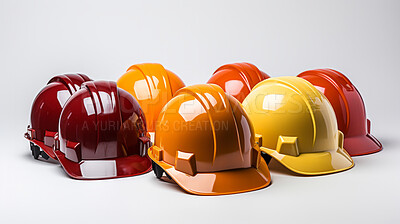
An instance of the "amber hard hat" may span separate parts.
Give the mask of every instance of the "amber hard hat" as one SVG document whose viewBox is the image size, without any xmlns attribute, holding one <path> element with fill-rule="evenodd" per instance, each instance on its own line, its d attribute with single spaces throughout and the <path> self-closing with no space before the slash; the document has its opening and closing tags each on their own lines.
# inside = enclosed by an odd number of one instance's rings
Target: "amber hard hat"
<svg viewBox="0 0 400 224">
<path fill-rule="evenodd" d="M 154 145 L 149 149 L 148 153 L 153 162 L 157 177 L 161 177 L 163 171 L 185 190 L 193 194 L 206 195 L 216 195 L 237 193 L 255 190 L 268 186 L 271 180 L 267 165 L 260 155 L 259 145 L 262 139 L 255 137 L 252 125 L 248 118 L 239 101 L 225 93 L 219 86 L 211 84 L 203 84 L 183 88 L 177 92 L 174 98 L 169 101 L 160 113 L 156 130 Z"/>
<path fill-rule="evenodd" d="M 143 64 L 139 64 L 133 65 L 127 70 L 125 74 L 120 77 L 117 82 L 118 87 L 125 90 L 134 96 L 139 103 L 146 117 L 148 132 L 155 132 L 156 122 L 159 114 L 164 105 L 172 98 L 174 93 L 185 85 L 181 79 L 174 73 L 164 68 L 161 64 L 151 63 L 145 63 Z"/>
</svg>

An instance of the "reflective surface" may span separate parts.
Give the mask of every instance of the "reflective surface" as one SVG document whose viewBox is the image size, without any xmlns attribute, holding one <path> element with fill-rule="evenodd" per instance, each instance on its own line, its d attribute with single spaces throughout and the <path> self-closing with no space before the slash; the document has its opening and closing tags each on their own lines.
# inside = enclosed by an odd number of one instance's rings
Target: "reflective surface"
<svg viewBox="0 0 400 224">
<path fill-rule="evenodd" d="M 85 75 L 79 74 L 66 74 L 53 77 L 43 89 L 38 94 L 33 102 L 31 112 L 30 123 L 26 137 L 32 142 L 43 150 L 49 156 L 54 159 L 56 158 L 52 149 L 54 141 L 52 141 L 56 132 L 58 132 L 58 121 L 63 107 L 69 97 L 79 89 L 82 83 L 92 80 Z M 48 141 L 46 141 L 46 137 L 48 137 Z"/>
<path fill-rule="evenodd" d="M 336 172 L 351 168 L 353 165 L 353 161 L 343 148 L 343 134 L 338 131 L 335 115 L 332 107 L 325 96 L 322 95 L 318 90 L 305 80 L 295 77 L 282 77 L 278 78 L 271 78 L 263 81 L 256 85 L 244 101 L 243 106 L 254 125 L 256 134 L 262 135 L 262 145 L 261 150 L 269 154 L 291 170 L 300 174 L 311 175 L 323 174 Z"/>
<path fill-rule="evenodd" d="M 185 86 L 182 80 L 176 75 L 159 64 L 145 63 L 147 64 L 139 64 L 131 66 L 124 75 L 121 76 L 117 82 L 118 87 L 122 88 L 134 96 L 139 103 L 146 117 L 147 123 L 147 128 L 149 132 L 154 132 L 158 115 L 163 107 L 173 96 L 177 90 Z"/>
<path fill-rule="evenodd" d="M 256 84 L 265 79 L 270 78 L 267 74 L 261 71 L 255 66 L 249 63 L 235 63 L 231 64 L 223 65 L 214 72 L 212 77 L 209 79 L 208 83 L 212 84 L 216 84 L 220 86 L 224 91 L 234 97 L 241 102 L 243 101 L 245 97 L 249 94 L 251 90 Z"/>
<path fill-rule="evenodd" d="M 269 172 L 265 162 L 259 162 L 261 160 L 259 154 L 254 154 L 258 147 L 255 143 L 253 128 L 246 114 L 238 101 L 232 97 L 225 94 L 221 88 L 215 85 L 208 85 L 204 84 L 186 87 L 178 91 L 176 95 L 163 109 L 160 114 L 156 130 L 154 146 L 149 151 L 149 156 L 160 166 L 183 188 L 191 193 L 208 195 L 237 193 L 254 190 L 267 186 L 270 182 Z M 255 156 L 257 162 L 253 162 Z"/>
<path fill-rule="evenodd" d="M 56 150 L 56 155 L 67 173 L 72 177 L 80 179 L 98 179 L 129 176 L 135 175 L 147 172 L 151 169 L 151 164 L 149 159 L 146 155 L 147 148 L 149 147 L 150 143 L 146 128 L 144 115 L 135 99 L 127 92 L 117 87 L 115 82 L 99 81 L 85 83 L 80 90 L 73 95 L 65 106 L 60 118 L 59 129 L 59 150 Z"/>
<path fill-rule="evenodd" d="M 310 82 L 327 97 L 332 105 L 336 115 L 339 129 L 343 132 L 345 137 L 344 142 L 344 146 L 351 156 L 354 156 L 368 154 L 380 151 L 382 147 L 381 143 L 369 133 L 364 103 L 360 94 L 355 87 L 345 75 L 337 71 L 329 69 L 318 69 L 306 71 L 297 76 L 300 77 Z"/>
</svg>

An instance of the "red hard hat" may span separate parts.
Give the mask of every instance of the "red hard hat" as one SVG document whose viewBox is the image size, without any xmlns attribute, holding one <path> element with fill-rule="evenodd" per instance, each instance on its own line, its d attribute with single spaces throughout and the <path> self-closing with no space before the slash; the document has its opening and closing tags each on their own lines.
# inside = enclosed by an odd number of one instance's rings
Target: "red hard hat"
<svg viewBox="0 0 400 224">
<path fill-rule="evenodd" d="M 360 94 L 356 88 L 346 76 L 339 72 L 331 69 L 318 69 L 306 71 L 297 76 L 305 79 L 310 82 L 327 97 L 332 105 L 336 115 L 339 129 L 344 133 L 344 148 L 348 151 L 351 156 L 363 155 L 373 153 L 382 150 L 382 145 L 370 132 L 370 122 L 366 117 L 366 113 L 363 100 Z"/>
<path fill-rule="evenodd" d="M 81 84 L 87 81 L 91 81 L 92 80 L 85 75 L 81 74 L 66 74 L 53 77 L 43 89 L 39 93 L 34 100 L 31 111 L 30 126 L 29 124 L 25 136 L 30 142 L 32 153 L 32 155 L 37 159 L 40 155 L 47 160 L 50 155 L 51 158 L 56 159 L 53 149 L 54 141 L 54 136 L 58 130 L 58 123 L 60 114 L 65 103 L 70 96 L 80 88 Z M 40 149 L 44 150 L 41 153 Z"/>
<path fill-rule="evenodd" d="M 214 72 L 212 77 L 208 81 L 207 83 L 217 84 L 227 93 L 231 95 L 241 102 L 242 102 L 256 84 L 265 79 L 270 78 L 267 74 L 259 70 L 255 65 L 248 63 L 234 63 L 232 64 L 227 64 L 220 67 Z"/>
<path fill-rule="evenodd" d="M 56 136 L 55 154 L 66 172 L 72 177 L 78 179 L 101 179 L 132 176 L 142 174 L 151 170 L 151 162 L 146 153 L 150 143 L 144 115 L 137 101 L 126 91 L 118 88 L 115 82 L 103 81 L 85 82 L 79 91 L 76 92 L 67 102 L 60 116 L 58 136 Z"/>
</svg>

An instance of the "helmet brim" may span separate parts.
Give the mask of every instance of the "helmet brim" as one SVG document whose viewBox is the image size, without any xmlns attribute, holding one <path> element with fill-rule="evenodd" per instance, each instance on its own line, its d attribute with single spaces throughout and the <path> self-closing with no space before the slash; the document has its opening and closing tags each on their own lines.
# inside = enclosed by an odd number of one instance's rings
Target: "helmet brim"
<svg viewBox="0 0 400 224">
<path fill-rule="evenodd" d="M 67 174 L 71 177 L 77 179 L 109 179 L 114 178 L 134 176 L 146 173 L 151 171 L 151 163 L 150 159 L 146 156 L 142 157 L 138 155 L 134 155 L 112 159 L 96 160 L 83 160 L 77 163 L 70 160 L 66 158 L 64 153 L 56 149 L 55 153 L 60 163 Z"/>
<path fill-rule="evenodd" d="M 370 154 L 378 152 L 382 150 L 382 145 L 373 135 L 369 134 L 362 136 L 346 137 L 345 135 L 344 142 L 344 147 L 350 155 L 351 156 L 356 156 Z"/>
<path fill-rule="evenodd" d="M 310 153 L 303 153 L 298 156 L 292 156 L 279 153 L 275 150 L 263 147 L 260 148 L 260 149 L 275 159 L 290 170 L 296 173 L 304 175 L 320 175 L 334 173 L 346 170 L 351 168 L 355 165 L 349 154 L 343 148 L 339 148 L 335 151 L 330 151 Z"/>
<path fill-rule="evenodd" d="M 162 161 L 158 161 L 154 159 L 151 146 L 148 153 L 151 159 L 161 167 L 181 188 L 190 193 L 198 195 L 220 195 L 240 193 L 257 190 L 268 186 L 271 182 L 270 172 L 269 171 L 267 165 L 263 159 L 259 160 L 258 168 L 253 167 L 207 173 L 198 173 L 192 176 L 177 170 L 171 165 Z"/>
<path fill-rule="evenodd" d="M 55 160 L 57 160 L 56 154 L 55 156 L 53 149 L 51 148 L 53 147 L 50 147 L 44 144 L 44 142 L 33 139 L 28 139 L 30 138 L 24 137 L 28 140 L 39 147 L 51 158 Z"/>
</svg>

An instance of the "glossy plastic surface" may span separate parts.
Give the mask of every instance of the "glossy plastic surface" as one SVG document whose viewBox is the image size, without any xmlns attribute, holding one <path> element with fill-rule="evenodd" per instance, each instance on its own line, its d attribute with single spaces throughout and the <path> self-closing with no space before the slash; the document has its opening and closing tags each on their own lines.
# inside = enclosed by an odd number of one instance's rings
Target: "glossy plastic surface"
<svg viewBox="0 0 400 224">
<path fill-rule="evenodd" d="M 58 121 L 63 107 L 68 98 L 80 88 L 81 84 L 87 81 L 92 81 L 86 75 L 80 74 L 65 74 L 53 77 L 43 89 L 39 93 L 34 100 L 32 105 L 30 119 L 30 123 L 25 137 L 35 145 L 39 146 L 47 155 L 54 159 L 56 159 L 53 149 L 54 140 L 53 139 L 56 132 L 58 132 Z"/>
<path fill-rule="evenodd" d="M 116 82 L 100 81 L 94 81 L 83 84 L 82 88 L 71 97 L 66 104 L 60 117 L 59 128 L 58 144 L 55 151 L 57 157 L 65 170 L 71 177 L 79 179 L 100 179 L 131 176 L 145 173 L 151 170 L 151 162 L 146 153 L 147 149 L 150 145 L 144 115 L 137 101 L 127 92 L 117 87 Z"/>
<path fill-rule="evenodd" d="M 222 66 L 215 71 L 213 75 L 207 82 L 211 84 L 216 84 L 220 86 L 225 92 L 231 95 L 241 102 L 242 102 L 256 84 L 265 79 L 270 78 L 267 74 L 261 71 L 255 66 L 249 63 L 235 63 L 231 64 L 227 64 Z"/>
<path fill-rule="evenodd" d="M 156 122 L 159 114 L 164 105 L 171 99 L 176 91 L 185 86 L 182 80 L 177 75 L 166 69 L 161 64 L 144 63 L 146 64 L 139 64 L 131 66 L 124 75 L 121 76 L 117 82 L 118 87 L 122 88 L 134 96 L 142 108 L 146 117 L 148 132 L 155 132 Z"/>
<path fill-rule="evenodd" d="M 308 82 L 303 79 L 295 77 L 269 78 L 257 84 L 243 102 L 243 106 L 254 125 L 256 134 L 261 135 L 263 140 L 261 150 L 273 157 L 285 166 L 294 172 L 306 175 L 315 175 L 332 173 L 342 171 L 351 168 L 354 164 L 352 159 L 343 148 L 343 135 L 338 129 L 335 115 L 332 107 L 326 97 L 320 93 L 317 89 Z"/>
<path fill-rule="evenodd" d="M 343 132 L 345 137 L 344 142 L 344 148 L 348 151 L 351 156 L 363 155 L 377 152 L 383 149 L 380 142 L 370 133 L 369 128 L 370 124 L 366 116 L 365 106 L 362 97 L 356 88 L 345 75 L 337 71 L 330 69 L 319 69 L 306 71 L 297 76 L 305 79 L 311 83 L 326 96 L 332 105 L 336 115 L 339 129 Z"/>
<path fill-rule="evenodd" d="M 270 182 L 270 175 L 266 163 L 261 159 L 259 147 L 255 142 L 253 127 L 239 101 L 224 93 L 222 89 L 216 85 L 203 84 L 186 87 L 178 91 L 174 98 L 166 104 L 160 114 L 156 130 L 154 145 L 149 150 L 149 155 L 153 161 L 163 168 L 166 173 L 174 179 L 177 184 L 190 193 L 202 195 L 215 195 L 239 193 L 258 189 L 268 186 Z"/>
</svg>

